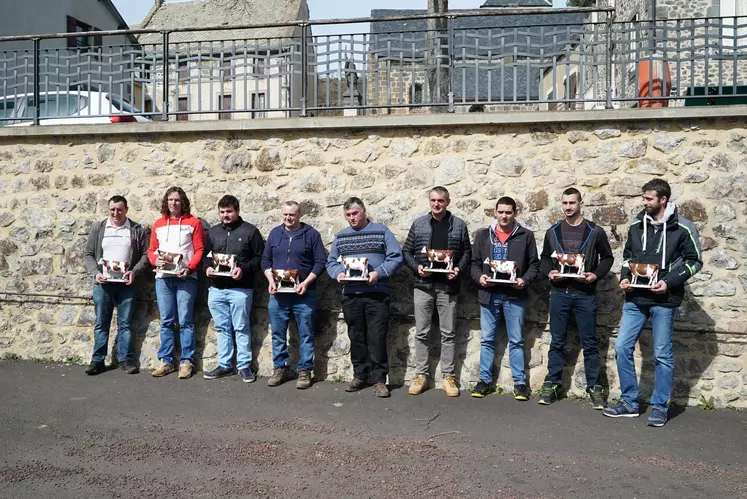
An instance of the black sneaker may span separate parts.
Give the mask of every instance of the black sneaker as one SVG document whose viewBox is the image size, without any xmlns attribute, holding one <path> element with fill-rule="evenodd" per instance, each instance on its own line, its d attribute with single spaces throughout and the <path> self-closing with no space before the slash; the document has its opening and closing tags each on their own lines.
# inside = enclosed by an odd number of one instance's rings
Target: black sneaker
<svg viewBox="0 0 747 499">
<path fill-rule="evenodd" d="M 550 405 L 558 400 L 558 390 L 559 386 L 555 384 L 550 381 L 545 381 L 540 391 L 538 403 L 542 405 Z"/>
<path fill-rule="evenodd" d="M 599 385 L 596 385 L 592 388 L 587 389 L 587 392 L 589 395 L 592 406 L 595 410 L 604 410 L 607 406 L 605 391 L 603 387 Z"/>
<path fill-rule="evenodd" d="M 472 391 L 471 396 L 477 398 L 483 398 L 494 391 L 491 385 L 481 380 L 480 380 Z"/>
<path fill-rule="evenodd" d="M 203 373 L 203 378 L 209 380 L 217 379 L 223 377 L 229 376 L 234 374 L 233 369 L 231 368 L 226 368 L 219 365 L 219 366 L 212 370 Z"/>
<path fill-rule="evenodd" d="M 106 371 L 105 362 L 94 362 L 92 361 L 89 365 L 84 371 L 86 375 L 97 375 L 102 373 Z"/>
<path fill-rule="evenodd" d="M 514 391 L 515 399 L 521 401 L 527 401 L 529 398 L 529 392 L 528 388 L 526 384 L 519 384 L 514 386 Z"/>
<path fill-rule="evenodd" d="M 239 370 L 239 375 L 243 382 L 248 383 L 252 383 L 256 381 L 256 375 L 255 375 L 250 367 L 246 367 Z"/>
<path fill-rule="evenodd" d="M 121 369 L 127 374 L 136 374 L 140 371 L 137 365 L 131 362 L 123 362 L 125 363 L 120 364 Z"/>
</svg>

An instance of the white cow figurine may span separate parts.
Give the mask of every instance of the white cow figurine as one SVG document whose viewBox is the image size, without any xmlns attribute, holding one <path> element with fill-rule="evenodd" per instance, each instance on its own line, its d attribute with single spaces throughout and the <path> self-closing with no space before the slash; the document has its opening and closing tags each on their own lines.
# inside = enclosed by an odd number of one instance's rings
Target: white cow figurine
<svg viewBox="0 0 747 499">
<path fill-rule="evenodd" d="M 124 261 L 120 261 L 106 260 L 101 258 L 98 263 L 98 264 L 102 265 L 102 274 L 104 278 L 108 280 L 113 279 L 122 279 L 124 274 L 129 270 L 129 262 Z"/>
<path fill-rule="evenodd" d="M 628 262 L 628 266 L 631 272 L 631 285 L 637 285 L 637 281 L 639 277 L 648 279 L 648 286 L 654 286 L 658 281 L 658 274 L 659 266 L 656 264 L 649 264 Z"/>
<path fill-rule="evenodd" d="M 340 256 L 337 260 L 338 263 L 342 263 L 345 269 L 345 278 L 351 278 L 351 271 L 357 271 L 362 274 L 358 277 L 368 279 L 369 270 L 368 269 L 368 258 L 364 257 L 346 257 Z"/>
<path fill-rule="evenodd" d="M 237 259 L 236 255 L 232 254 L 227 254 L 217 253 L 212 251 L 208 253 L 207 257 L 212 259 L 214 263 L 214 272 L 219 273 L 221 267 L 228 267 L 227 274 L 232 274 L 237 266 Z"/>
<path fill-rule="evenodd" d="M 584 275 L 584 264 L 585 258 L 583 254 L 568 254 L 553 252 L 550 256 L 557 260 L 560 266 L 560 274 L 566 274 L 566 267 L 572 267 L 576 269 L 575 275 L 582 276 Z"/>
<path fill-rule="evenodd" d="M 424 247 L 422 249 L 421 253 L 425 254 L 429 264 L 428 268 L 431 269 L 434 267 L 434 263 L 445 264 L 445 270 L 451 271 L 453 267 L 453 262 L 454 250 L 441 250 Z"/>
<path fill-rule="evenodd" d="M 489 266 L 492 272 L 492 279 L 496 281 L 496 274 L 500 273 L 509 275 L 509 281 L 516 281 L 516 277 L 517 267 L 516 262 L 512 261 L 504 260 L 495 260 L 488 258 L 483 262 Z"/>
</svg>

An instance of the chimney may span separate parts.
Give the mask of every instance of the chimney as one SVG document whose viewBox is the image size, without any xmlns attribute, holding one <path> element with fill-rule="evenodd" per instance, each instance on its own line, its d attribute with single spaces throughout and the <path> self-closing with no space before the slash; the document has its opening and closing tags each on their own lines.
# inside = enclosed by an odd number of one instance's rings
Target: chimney
<svg viewBox="0 0 747 499">
<path fill-rule="evenodd" d="M 154 0 L 155 5 L 156 7 L 160 7 L 164 2 L 166 0 Z"/>
</svg>

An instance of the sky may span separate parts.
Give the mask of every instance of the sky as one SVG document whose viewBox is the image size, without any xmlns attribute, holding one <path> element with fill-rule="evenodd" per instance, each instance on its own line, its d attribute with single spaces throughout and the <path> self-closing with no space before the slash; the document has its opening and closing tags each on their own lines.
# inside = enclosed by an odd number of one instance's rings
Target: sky
<svg viewBox="0 0 747 499">
<path fill-rule="evenodd" d="M 428 0 L 307 0 L 310 10 L 311 18 L 316 20 L 323 19 L 341 18 L 368 17 L 372 9 L 425 9 Z M 127 23 L 131 25 L 141 22 L 148 11 L 154 4 L 154 0 L 112 0 Z M 450 9 L 468 9 L 479 8 L 485 0 L 449 0 Z M 565 7 L 565 0 L 553 0 L 555 7 Z M 317 29 L 313 29 L 318 34 L 322 33 Z"/>
</svg>

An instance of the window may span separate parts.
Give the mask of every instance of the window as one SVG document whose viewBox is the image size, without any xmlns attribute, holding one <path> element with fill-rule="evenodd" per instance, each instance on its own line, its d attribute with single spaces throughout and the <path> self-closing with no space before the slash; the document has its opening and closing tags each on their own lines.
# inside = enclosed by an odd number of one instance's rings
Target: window
<svg viewBox="0 0 747 499">
<path fill-rule="evenodd" d="M 15 99 L 9 98 L 7 99 L 0 100 L 0 126 L 10 124 L 14 122 L 11 118 L 14 112 L 16 105 Z"/>
<path fill-rule="evenodd" d="M 723 22 L 721 46 L 728 48 L 740 48 L 747 51 L 747 0 L 721 0 L 720 5 L 720 16 L 724 18 Z M 736 24 L 737 29 L 733 29 Z"/>
<path fill-rule="evenodd" d="M 77 113 L 81 107 L 81 104 L 85 105 L 85 98 L 74 95 L 62 94 L 64 95 L 40 95 L 40 106 L 39 114 L 40 118 L 68 117 Z M 26 108 L 24 112 L 24 117 L 29 118 L 33 118 L 35 111 L 34 97 L 28 97 L 26 104 Z"/>
<path fill-rule="evenodd" d="M 101 30 L 70 16 L 67 16 L 67 33 L 80 33 L 79 36 L 67 38 L 67 42 L 68 48 L 77 49 L 84 49 L 103 46 L 103 38 L 99 35 L 88 35 L 87 33 Z"/>
<path fill-rule="evenodd" d="M 418 83 L 411 84 L 409 95 L 410 103 L 413 107 L 418 104 L 423 104 L 423 88 L 422 84 Z"/>
<path fill-rule="evenodd" d="M 222 58 L 221 63 L 222 79 L 227 79 L 231 78 L 233 73 L 232 70 L 232 60 L 229 58 Z"/>
<path fill-rule="evenodd" d="M 233 106 L 232 95 L 218 95 L 219 110 L 231 110 Z M 232 119 L 232 114 L 229 112 L 223 112 L 219 113 L 219 120 L 225 120 Z"/>
<path fill-rule="evenodd" d="M 178 111 L 188 111 L 188 97 L 178 97 Z M 177 121 L 188 121 L 190 116 L 186 114 L 177 114 Z"/>
<path fill-rule="evenodd" d="M 255 75 L 259 76 L 260 75 L 264 75 L 269 74 L 269 69 L 267 59 L 263 57 L 254 57 L 252 60 L 252 65 L 251 72 Z"/>
<path fill-rule="evenodd" d="M 251 100 L 251 108 L 254 110 L 261 110 L 266 109 L 265 93 L 257 93 L 252 95 Z M 267 114 L 263 111 L 252 111 L 252 118 L 265 118 Z"/>
<path fill-rule="evenodd" d="M 183 81 L 189 79 L 190 71 L 188 67 L 188 61 L 184 58 L 180 58 L 177 63 L 178 67 L 178 77 L 179 81 Z"/>
</svg>

